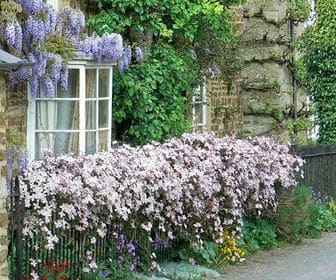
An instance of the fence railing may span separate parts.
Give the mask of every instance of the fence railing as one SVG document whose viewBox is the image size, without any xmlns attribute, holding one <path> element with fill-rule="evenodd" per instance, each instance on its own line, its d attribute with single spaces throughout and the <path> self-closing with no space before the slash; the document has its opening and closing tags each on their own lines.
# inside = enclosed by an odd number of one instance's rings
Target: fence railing
<svg viewBox="0 0 336 280">
<path fill-rule="evenodd" d="M 327 196 L 336 199 L 336 144 L 326 144 L 324 145 L 319 145 L 303 147 L 294 147 L 293 150 L 294 153 L 302 157 L 306 161 L 303 167 L 304 173 L 304 178 L 299 178 L 300 183 L 312 188 L 316 194 L 318 193 L 325 197 Z"/>
<path fill-rule="evenodd" d="M 20 198 L 19 178 L 14 178 L 10 185 L 8 204 L 9 222 L 9 246 L 8 250 L 9 272 L 9 278 L 12 280 L 23 280 L 32 279 L 29 274 L 33 271 L 41 271 L 44 266 L 52 263 L 58 265 L 69 263 L 69 267 L 67 270 L 68 279 L 72 280 L 79 279 L 82 271 L 82 267 L 86 251 L 88 242 L 88 236 L 81 232 L 71 229 L 66 234 L 63 232 L 58 232 L 53 224 L 49 225 L 52 229 L 53 233 L 57 233 L 59 240 L 56 246 L 53 250 L 47 250 L 42 247 L 37 247 L 36 245 L 43 242 L 37 237 L 31 238 L 23 235 L 23 219 L 25 215 L 25 208 Z M 104 238 L 97 238 L 96 244 L 90 247 L 93 253 L 92 257 L 98 262 L 105 258 L 107 252 L 109 235 Z"/>
<path fill-rule="evenodd" d="M 57 230 L 53 224 L 49 226 L 59 239 L 59 241 L 53 250 L 45 250 L 42 246 L 37 248 L 36 244 L 42 243 L 38 237 L 31 238 L 23 235 L 25 208 L 20 198 L 20 183 L 18 178 L 14 178 L 10 184 L 8 201 L 9 227 L 8 233 L 9 237 L 8 259 L 9 267 L 9 280 L 28 280 L 33 279 L 29 276 L 32 271 L 41 271 L 44 265 L 52 263 L 59 265 L 70 263 L 67 270 L 68 280 L 75 280 L 82 279 L 83 263 L 87 261 L 86 257 L 87 245 L 90 244 L 91 257 L 98 263 L 106 259 L 111 250 L 116 244 L 112 242 L 116 238 L 111 235 L 109 229 L 107 235 L 103 238 L 96 236 L 96 242 L 93 246 L 88 240 L 89 236 L 87 234 L 71 229 L 65 233 Z M 170 260 L 172 256 L 170 251 L 164 246 L 155 246 L 155 252 L 159 260 Z M 142 240 L 148 242 L 148 236 L 139 236 L 139 243 Z M 33 260 L 38 260 L 37 266 L 31 265 Z M 114 226 L 113 231 L 116 232 L 116 227 Z"/>
</svg>

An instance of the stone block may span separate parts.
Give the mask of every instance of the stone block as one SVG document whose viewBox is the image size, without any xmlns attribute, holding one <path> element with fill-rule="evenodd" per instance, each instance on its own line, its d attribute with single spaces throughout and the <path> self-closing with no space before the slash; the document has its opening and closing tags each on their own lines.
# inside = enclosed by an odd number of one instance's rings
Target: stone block
<svg viewBox="0 0 336 280">
<path fill-rule="evenodd" d="M 5 119 L 5 115 L 2 111 L 0 114 L 0 127 L 5 127 L 6 124 Z"/>
<path fill-rule="evenodd" d="M 0 162 L 8 160 L 7 159 L 7 152 L 4 148 L 0 147 Z"/>
<path fill-rule="evenodd" d="M 268 62 L 264 63 L 250 63 L 246 65 L 241 71 L 241 77 L 243 80 L 243 90 L 252 90 L 254 89 L 259 90 L 263 90 L 274 93 L 281 92 L 292 92 L 292 77 L 290 72 L 286 66 L 273 62 Z"/>
<path fill-rule="evenodd" d="M 6 142 L 6 135 L 5 131 L 1 131 L 1 128 L 0 130 L 0 145 L 4 145 Z"/>
<path fill-rule="evenodd" d="M 268 22 L 276 24 L 284 23 L 287 19 L 288 2 L 287 1 L 279 0 L 267 0 L 262 9 L 262 14 L 265 20 Z"/>
<path fill-rule="evenodd" d="M 0 166 L 1 169 L 0 174 L 1 176 L 0 177 L 1 177 L 5 178 L 7 173 L 7 171 L 6 166 L 1 166 L 3 167 Z"/>
<path fill-rule="evenodd" d="M 0 227 L 4 228 L 3 227 L 7 228 L 8 224 L 8 216 L 7 212 L 3 213 L 0 213 Z M 1 237 L 0 235 L 0 239 L 1 241 Z"/>
<path fill-rule="evenodd" d="M 8 250 L 7 247 L 3 246 L 1 246 L 0 253 L 0 264 L 1 264 L 7 261 Z"/>
<path fill-rule="evenodd" d="M 8 278 L 7 278 L 9 274 L 8 273 L 8 266 L 7 261 L 3 263 L 0 266 L 0 280 L 4 279 L 8 280 Z"/>
<path fill-rule="evenodd" d="M 0 242 L 1 246 L 3 246 L 7 247 L 8 243 L 8 240 L 7 235 L 3 235 L 1 236 L 0 237 Z"/>
<path fill-rule="evenodd" d="M 264 0 L 248 0 L 243 6 L 243 13 L 244 17 L 249 17 L 247 18 L 259 16 L 262 14 L 262 10 L 264 5 Z"/>
<path fill-rule="evenodd" d="M 262 43 L 258 42 L 260 43 L 252 43 L 246 44 L 241 47 L 238 52 L 238 56 L 241 61 L 246 62 L 252 62 L 259 61 L 257 62 L 270 61 L 282 62 L 289 52 L 289 49 L 285 45 L 268 43 Z"/>
<path fill-rule="evenodd" d="M 4 72 L 0 72 L 0 96 L 3 96 L 6 92 L 6 88 L 5 77 L 3 73 Z"/>
<path fill-rule="evenodd" d="M 264 41 L 280 43 L 288 43 L 290 40 L 290 32 L 288 24 L 283 24 L 279 26 L 271 23 L 266 22 L 263 18 L 244 18 L 243 22 L 244 24 L 244 29 L 242 37 L 242 40 L 248 42 L 255 42 Z"/>
<path fill-rule="evenodd" d="M 270 114 L 275 107 L 279 108 L 283 110 L 287 110 L 285 109 L 292 104 L 291 95 L 286 95 L 288 96 L 287 100 L 282 102 L 281 94 L 269 94 L 268 92 L 255 90 L 251 90 L 249 91 L 243 91 L 243 112 L 246 114 L 253 114 L 253 112 L 260 113 Z"/>
<path fill-rule="evenodd" d="M 265 115 L 266 116 L 258 115 L 260 116 L 250 115 L 244 115 L 243 118 L 243 126 L 242 130 L 244 134 L 247 134 L 253 136 L 270 134 L 272 131 L 274 127 L 274 121 L 272 117 Z"/>
</svg>

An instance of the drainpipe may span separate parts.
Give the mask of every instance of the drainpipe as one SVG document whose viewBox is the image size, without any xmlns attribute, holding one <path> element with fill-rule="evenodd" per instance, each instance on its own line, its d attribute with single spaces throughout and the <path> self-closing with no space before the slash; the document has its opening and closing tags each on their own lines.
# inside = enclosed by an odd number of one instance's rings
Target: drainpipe
<svg viewBox="0 0 336 280">
<path fill-rule="evenodd" d="M 292 100 L 293 110 L 293 114 L 292 116 L 295 122 L 297 119 L 297 115 L 298 97 L 298 90 L 297 81 L 294 74 L 292 76 L 292 83 L 293 93 Z M 289 28 L 290 26 L 290 40 L 292 47 L 294 43 L 296 38 L 295 37 L 295 27 L 293 19 L 290 16 Z M 294 54 L 293 52 L 291 59 L 291 64 L 294 65 Z M 292 5 L 293 1 L 293 0 L 291 0 L 290 2 Z M 297 132 L 295 129 L 294 131 L 295 135 Z"/>
<path fill-rule="evenodd" d="M 292 76 L 292 81 L 293 95 L 292 99 L 293 113 L 292 117 L 294 121 L 296 121 L 298 116 L 297 108 L 298 106 L 298 88 L 297 81 L 295 77 L 295 73 L 293 71 Z M 290 36 L 291 47 L 293 47 L 295 40 L 295 27 L 294 22 L 291 16 L 290 16 L 289 20 L 289 24 Z M 291 58 L 291 63 L 293 66 L 294 67 L 295 60 L 294 55 L 295 55 L 293 51 Z M 295 136 L 298 132 L 295 125 L 294 126 L 294 130 L 293 132 Z M 293 0 L 290 0 L 290 3 L 293 4 Z"/>
</svg>

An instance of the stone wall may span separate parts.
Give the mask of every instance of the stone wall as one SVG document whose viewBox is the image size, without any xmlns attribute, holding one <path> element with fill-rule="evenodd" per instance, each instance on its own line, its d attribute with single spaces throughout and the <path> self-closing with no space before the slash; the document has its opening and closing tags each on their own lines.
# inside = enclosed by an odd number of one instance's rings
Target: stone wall
<svg viewBox="0 0 336 280">
<path fill-rule="evenodd" d="M 207 79 L 206 88 L 207 86 L 207 131 L 212 131 L 218 136 L 223 136 L 229 133 L 239 133 L 241 129 L 242 125 L 242 100 L 240 80 L 230 84 L 221 79 L 212 78 L 214 79 Z"/>
<path fill-rule="evenodd" d="M 0 71 L 0 168 L 1 172 L 0 183 L 0 280 L 8 279 L 7 255 L 8 249 L 7 235 L 8 221 L 8 215 L 6 209 L 7 196 L 6 175 L 5 169 L 6 167 L 6 123 L 5 119 L 6 97 L 6 87 L 4 74 Z"/>
<path fill-rule="evenodd" d="M 289 8 L 289 0 L 248 0 L 244 6 L 243 15 L 243 22 L 242 45 L 239 56 L 243 66 L 241 71 L 240 76 L 243 81 L 242 85 L 243 107 L 243 133 L 249 135 L 278 135 L 283 139 L 288 138 L 288 120 L 292 117 L 294 101 L 294 93 L 295 89 L 291 69 L 291 51 L 290 46 L 292 37 L 290 23 L 288 15 Z M 301 103 L 306 100 L 301 98 Z"/>
<path fill-rule="evenodd" d="M 7 170 L 6 171 L 7 157 L 7 149 L 9 145 L 18 145 L 25 146 L 26 124 L 27 98 L 26 91 L 21 93 L 11 94 L 6 90 L 6 82 L 4 73 L 0 71 L 0 170 L 1 174 L 0 181 L 0 280 L 8 280 L 8 267 L 7 263 L 8 243 L 7 231 L 8 227 L 8 215 L 7 210 L 8 194 L 6 178 Z"/>
</svg>

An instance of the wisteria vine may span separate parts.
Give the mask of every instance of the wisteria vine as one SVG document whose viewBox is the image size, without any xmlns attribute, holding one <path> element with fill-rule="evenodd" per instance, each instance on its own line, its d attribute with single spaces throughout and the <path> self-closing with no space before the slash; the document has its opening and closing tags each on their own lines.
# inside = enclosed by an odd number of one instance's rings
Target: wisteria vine
<svg viewBox="0 0 336 280">
<path fill-rule="evenodd" d="M 121 71 L 126 70 L 131 61 L 131 48 L 128 47 L 124 49 L 122 37 L 118 34 L 107 34 L 100 36 L 94 33 L 92 36 L 84 35 L 85 17 L 81 11 L 67 7 L 57 12 L 53 8 L 53 7 L 42 0 L 7 0 L 1 2 L 0 10 L 1 14 L 0 25 L 0 41 L 5 48 L 11 53 L 21 58 L 25 61 L 34 62 L 33 69 L 21 68 L 9 74 L 9 86 L 12 91 L 17 90 L 24 82 L 29 81 L 31 96 L 36 97 L 41 90 L 44 95 L 50 98 L 54 97 L 57 85 L 60 85 L 62 89 L 66 89 L 67 85 L 68 73 L 66 65 L 66 60 L 72 58 L 78 51 L 83 52 L 87 55 L 92 57 L 99 62 L 106 62 L 117 61 Z M 142 59 L 142 54 L 140 49 L 136 49 L 134 56 L 138 59 Z M 59 50 L 63 47 L 63 51 Z"/>
</svg>

